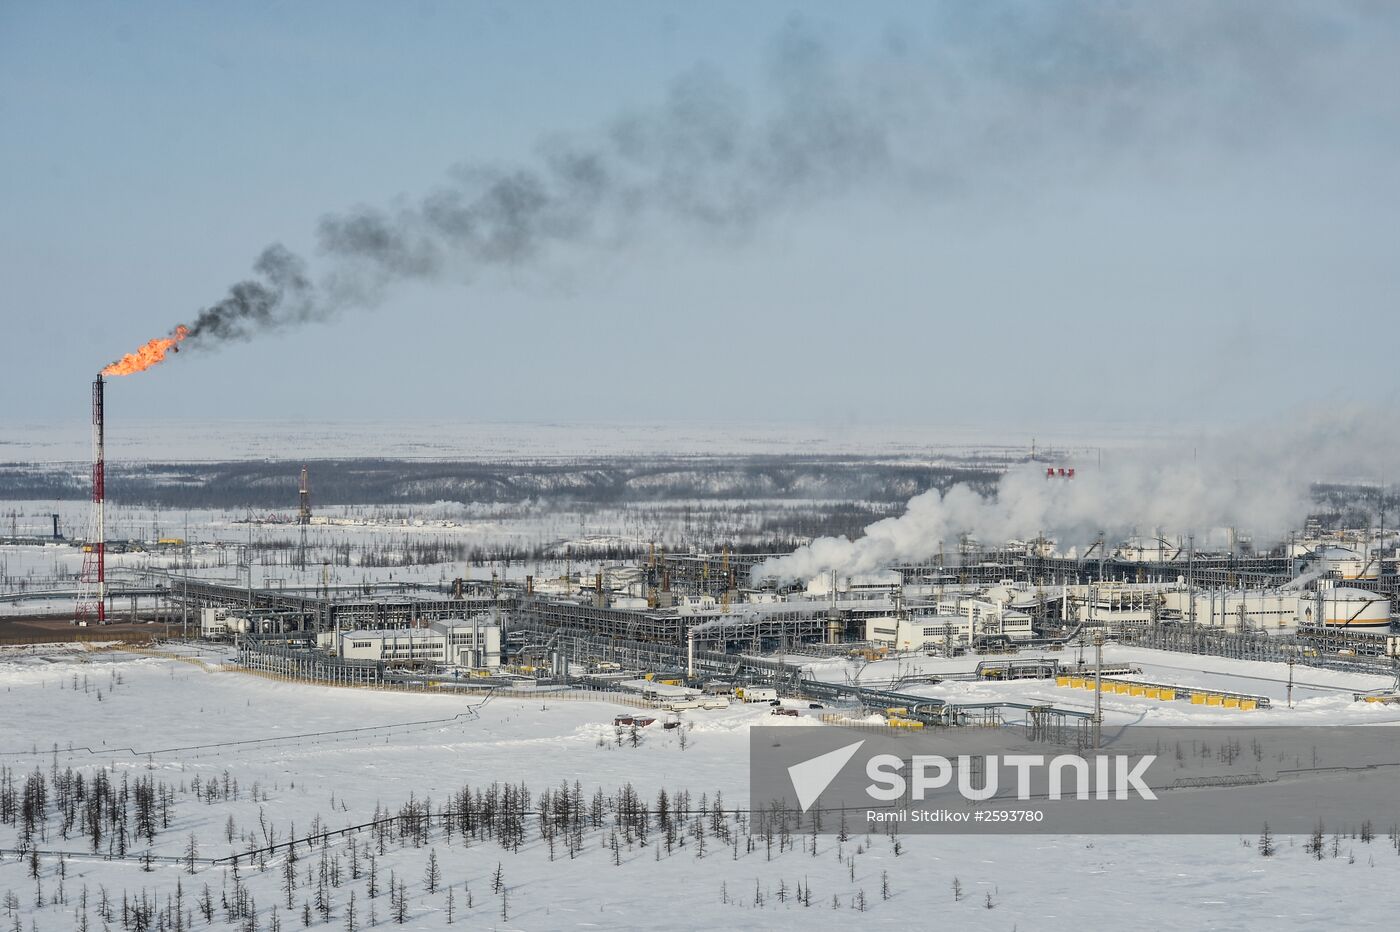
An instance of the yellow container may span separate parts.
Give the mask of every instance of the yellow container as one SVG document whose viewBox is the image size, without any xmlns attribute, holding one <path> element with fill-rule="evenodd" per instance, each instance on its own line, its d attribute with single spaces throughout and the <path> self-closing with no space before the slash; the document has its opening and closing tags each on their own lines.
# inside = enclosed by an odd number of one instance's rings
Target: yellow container
<svg viewBox="0 0 1400 932">
<path fill-rule="evenodd" d="M 1162 688 L 1158 690 L 1158 696 L 1159 700 L 1168 701 L 1174 701 L 1176 698 L 1176 691 L 1173 689 Z"/>
<path fill-rule="evenodd" d="M 1205 694 L 1199 693 L 1190 693 L 1190 702 L 1194 705 L 1201 705 L 1206 704 L 1206 698 Z"/>
<path fill-rule="evenodd" d="M 1224 697 L 1223 702 L 1223 707 L 1228 708 L 1233 708 L 1237 709 L 1240 708 L 1241 699 L 1235 697 Z"/>
<path fill-rule="evenodd" d="M 1223 697 L 1217 694 L 1207 694 L 1205 704 L 1208 706 L 1221 706 Z"/>
<path fill-rule="evenodd" d="M 1069 685 L 1074 688 L 1084 688 L 1084 679 L 1081 677 L 1071 677 L 1069 681 Z"/>
<path fill-rule="evenodd" d="M 1239 703 L 1239 707 L 1241 710 L 1252 711 L 1257 709 L 1257 701 L 1252 699 L 1242 699 Z"/>
<path fill-rule="evenodd" d="M 1130 686 L 1130 695 L 1140 697 L 1145 694 L 1145 687 L 1139 686 Z"/>
<path fill-rule="evenodd" d="M 1158 688 L 1154 687 L 1146 687 L 1144 691 L 1144 697 L 1150 699 L 1157 699 L 1159 694 Z"/>
<path fill-rule="evenodd" d="M 1121 694 L 1127 695 L 1130 691 L 1130 685 L 1126 683 L 1114 683 L 1114 693 Z"/>
<path fill-rule="evenodd" d="M 1066 675 L 1056 675 L 1056 685 L 1059 687 L 1065 687 L 1070 685 L 1070 677 Z"/>
</svg>

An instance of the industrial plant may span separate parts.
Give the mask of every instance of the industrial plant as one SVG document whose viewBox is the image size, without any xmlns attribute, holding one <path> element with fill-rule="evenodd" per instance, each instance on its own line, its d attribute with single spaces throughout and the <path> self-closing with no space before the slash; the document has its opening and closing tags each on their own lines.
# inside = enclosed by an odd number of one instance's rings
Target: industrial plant
<svg viewBox="0 0 1400 932">
<path fill-rule="evenodd" d="M 761 747 L 787 747 L 767 729 L 798 728 L 843 742 L 932 739 L 962 749 L 994 737 L 1030 751 L 1102 757 L 1138 724 L 1228 734 L 1227 748 L 1250 726 L 1308 726 L 1352 734 L 1388 720 L 1400 703 L 1400 554 L 1389 490 L 1359 483 L 1312 488 L 1292 527 L 1152 527 L 1115 515 L 1095 493 L 1109 469 L 1073 450 L 1007 449 L 920 465 L 845 461 L 848 472 L 892 468 L 908 501 L 771 501 L 771 476 L 800 468 L 771 458 L 702 463 L 700 473 L 767 474 L 752 493 L 706 503 L 616 499 L 618 483 L 694 482 L 695 462 L 620 467 L 495 464 L 493 476 L 541 476 L 575 490 L 558 502 L 365 503 L 345 496 L 343 471 L 391 469 L 315 458 L 259 464 L 245 472 L 253 488 L 275 474 L 275 499 L 257 508 L 132 506 L 114 494 L 108 375 L 91 385 L 92 455 L 75 496 L 13 506 L 0 557 L 0 661 L 27 690 L 33 717 L 96 697 L 103 711 L 162 721 L 160 747 L 135 732 L 110 751 L 99 737 L 8 754 L 62 794 L 68 768 L 96 752 L 142 774 L 159 759 L 198 775 L 183 788 L 138 785 L 179 812 L 184 794 L 230 810 L 219 840 L 206 831 L 176 852 L 148 813 L 139 855 L 118 822 L 114 836 L 78 820 L 104 864 L 161 863 L 187 877 L 223 870 L 243 890 L 280 857 L 278 905 L 311 924 L 328 915 L 359 922 L 359 906 L 335 901 L 334 857 L 412 866 L 426 876 L 419 892 L 381 896 L 393 915 L 479 909 L 484 888 L 497 917 L 522 907 L 494 876 L 538 856 L 543 878 L 600 853 L 613 870 L 635 870 L 682 855 L 709 870 L 777 863 L 799 834 L 803 872 L 836 858 L 837 908 L 870 908 L 858 862 L 879 850 L 881 888 L 927 875 L 927 853 L 898 833 L 846 835 L 846 819 L 757 803 L 733 782 Z M 656 801 L 636 802 L 629 784 L 586 803 L 568 776 L 560 790 L 510 789 L 584 818 L 562 841 L 549 826 L 520 855 L 513 815 L 494 828 L 509 864 L 477 865 L 487 835 L 461 822 L 508 803 L 462 789 L 418 810 L 419 778 L 486 782 L 521 773 L 556 785 L 555 757 L 576 768 L 592 755 L 610 772 L 638 770 Z M 1178 782 L 1189 790 L 1226 788 L 1244 803 L 1265 799 L 1271 779 L 1254 771 L 1226 777 L 1188 775 Z M 336 788 L 331 806 L 345 812 L 346 775 L 363 784 L 351 816 L 292 813 L 307 784 Z M 687 788 L 665 789 L 657 770 L 725 774 L 703 815 Z M 1046 523 L 1017 538 L 997 535 L 1000 500 L 1019 501 Z M 44 854 L 20 824 L 15 842 L 43 882 L 75 854 Z M 647 820 L 687 817 L 688 851 L 674 829 L 610 829 L 632 806 Z M 442 903 L 435 843 L 469 875 Z M 142 467 L 179 489 L 199 467 L 158 464 Z M 608 477 L 594 502 L 577 493 L 580 473 Z M 380 807 L 384 780 L 410 796 L 398 811 Z M 974 839 L 957 866 L 1008 847 Z M 15 797 L 13 773 L 0 761 L 0 804 Z M 227 915 L 260 912 L 229 889 Z M 325 882 L 294 864 L 327 857 Z M 1262 825 L 1259 854 L 1275 857 L 1275 841 Z M 1191 738 L 1192 753 L 1215 762 L 1209 742 Z M 126 702 L 124 677 L 139 685 L 141 706 Z M 256 783 L 241 802 L 234 770 Z M 1310 858 L 1329 845 L 1312 837 L 1303 845 Z M 745 908 L 766 909 L 762 885 Z M 1324 758 L 1313 769 L 1350 773 Z M 1133 473 L 1134 496 L 1153 483 Z M 91 785 L 113 785 L 103 769 Z"/>
<path fill-rule="evenodd" d="M 6 932 L 502 930 L 1096 930 L 1114 926 L 1247 930 L 1392 929 L 1400 857 L 1400 384 L 1390 329 L 1400 278 L 1393 226 L 1400 171 L 1400 5 L 1363 0 L 1233 0 L 1229 3 L 946 1 L 892 5 L 631 3 L 174 4 L 8 4 L 0 21 L 0 84 L 5 118 L 0 397 L 0 928 Z"/>
<path fill-rule="evenodd" d="M 805 580 L 773 571 L 797 556 L 726 545 L 713 552 L 647 543 L 630 558 L 585 559 L 566 546 L 564 558 L 494 569 L 476 578 L 464 573 L 437 584 L 376 578 L 331 583 L 329 562 L 312 535 L 358 523 L 313 510 L 309 466 L 300 467 L 288 516 L 265 519 L 284 545 L 288 578 L 254 580 L 251 554 L 241 550 L 232 568 L 244 579 L 189 569 L 196 540 L 107 541 L 104 376 L 98 375 L 92 390 L 91 536 L 79 541 L 84 558 L 79 589 L 50 591 L 53 601 L 73 600 L 72 626 L 102 627 L 113 621 L 160 626 L 163 637 L 227 641 L 242 669 L 328 682 L 476 691 L 616 690 L 623 681 L 667 682 L 692 690 L 771 688 L 794 700 L 845 703 L 868 709 L 917 706 L 926 724 L 955 724 L 1025 711 L 1020 700 L 969 703 L 902 693 L 887 684 L 833 683 L 813 675 L 813 663 L 834 661 L 919 667 L 919 658 L 951 662 L 925 682 L 966 675 L 987 682 L 1028 678 L 1055 680 L 1085 671 L 1085 645 L 1111 645 L 1390 675 L 1400 648 L 1394 625 L 1398 586 L 1396 534 L 1385 529 L 1383 507 L 1374 525 L 1354 526 L 1316 515 L 1271 546 L 1233 528 L 1196 537 L 1136 536 L 1066 547 L 1043 535 L 1026 540 L 980 541 L 965 533 L 912 562 L 892 561 L 874 571 L 825 570 Z M 1038 466 L 1034 450 L 1026 460 L 1043 473 L 1048 495 L 1088 479 L 1071 466 Z M 154 556 L 113 576 L 107 562 L 112 548 Z M 1186 702 L 1199 691 L 1182 685 L 1153 684 Z M 1400 700 L 1394 687 L 1367 691 L 1371 701 Z M 1252 694 L 1245 709 L 1268 708 L 1268 697 Z M 1212 695 L 1238 694 L 1219 684 Z"/>
</svg>

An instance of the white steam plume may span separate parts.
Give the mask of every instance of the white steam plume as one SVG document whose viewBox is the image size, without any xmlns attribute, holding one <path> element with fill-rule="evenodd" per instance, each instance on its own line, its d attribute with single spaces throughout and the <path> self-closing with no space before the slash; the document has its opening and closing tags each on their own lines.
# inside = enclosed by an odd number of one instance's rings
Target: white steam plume
<svg viewBox="0 0 1400 932">
<path fill-rule="evenodd" d="M 963 483 L 940 493 L 936 488 L 912 498 L 904 514 L 870 524 L 860 539 L 820 538 L 784 557 L 771 558 L 753 568 L 753 582 L 807 580 L 833 570 L 845 575 L 873 572 L 897 563 L 926 560 L 967 534 L 990 546 L 1043 533 L 1064 545 L 1089 543 L 1104 533 L 1109 546 L 1130 533 L 1185 535 L 1231 526 L 1254 535 L 1256 542 L 1267 547 L 1298 525 L 1310 510 L 1310 483 L 1328 479 L 1376 481 L 1393 457 L 1396 440 L 1378 433 L 1373 425 L 1385 421 L 1357 418 L 1326 418 L 1311 425 L 1261 426 L 1250 430 L 1252 445 L 1234 434 L 1197 449 L 1147 450 L 1109 454 L 1100 468 L 1080 464 L 1073 480 L 1046 479 L 1043 465 L 1029 464 L 1011 469 L 1001 478 L 993 495 L 984 497 Z"/>
</svg>

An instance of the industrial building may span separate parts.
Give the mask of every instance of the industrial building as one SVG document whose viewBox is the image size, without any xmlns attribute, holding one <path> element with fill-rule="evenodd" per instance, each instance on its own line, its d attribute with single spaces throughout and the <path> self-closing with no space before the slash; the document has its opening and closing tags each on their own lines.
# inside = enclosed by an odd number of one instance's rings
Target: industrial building
<svg viewBox="0 0 1400 932">
<path fill-rule="evenodd" d="M 971 615 L 930 614 L 926 615 L 911 614 L 901 617 L 889 617 L 866 620 L 864 640 L 900 651 L 927 651 L 946 652 L 959 649 L 966 649 L 1002 639 L 1012 642 L 1028 640 L 1033 636 L 1029 617 L 1024 615 L 1024 625 L 1015 620 L 1005 626 L 997 615 L 975 620 Z"/>
<path fill-rule="evenodd" d="M 1329 579 L 1320 579 L 1313 590 L 1277 587 L 1260 589 L 1223 588 L 1197 588 L 1182 581 L 1172 584 L 1109 583 L 1104 585 L 1070 586 L 1060 589 L 1064 617 L 1077 624 L 1104 628 L 1116 633 L 1163 623 L 1185 624 L 1234 632 L 1282 633 L 1304 626 L 1387 628 L 1391 621 L 1391 600 L 1386 594 L 1352 587 L 1334 586 Z"/>
<path fill-rule="evenodd" d="M 1345 579 L 1345 567 L 1310 564 L 1300 557 L 1165 552 L 1135 563 L 1101 549 L 1082 559 L 1048 555 L 1041 545 L 988 551 L 965 546 L 944 559 L 867 575 L 824 575 L 801 586 L 739 586 L 762 555 L 669 555 L 595 567 L 559 578 L 560 585 L 459 580 L 439 587 L 384 583 L 300 589 L 256 588 L 167 575 L 147 579 L 209 636 L 237 637 L 249 657 L 262 650 L 264 669 L 281 671 L 311 664 L 298 651 L 350 666 L 325 668 L 350 681 L 397 667 L 423 670 L 511 666 L 513 672 L 548 670 L 552 676 L 585 675 L 603 658 L 633 669 L 691 667 L 730 676 L 741 667 L 758 676 L 784 676 L 783 653 L 831 656 L 885 649 L 939 653 L 1062 643 L 1095 629 L 1148 646 L 1278 660 L 1318 648 L 1377 656 L 1391 620 L 1396 577 L 1386 562 L 1375 579 Z M 1307 553 L 1333 559 L 1332 550 L 1314 548 Z M 774 671 L 755 666 L 773 658 Z"/>
<path fill-rule="evenodd" d="M 1003 596 L 998 596 L 995 591 L 987 597 L 963 597 L 937 602 L 937 614 L 941 616 L 954 616 L 967 619 L 969 627 L 977 637 L 1003 636 L 1018 640 L 1032 637 L 1032 617 L 1029 613 L 1013 607 L 1010 601 Z"/>
<path fill-rule="evenodd" d="M 499 667 L 501 662 L 501 627 L 481 619 L 469 621 L 435 621 L 427 628 L 415 627 L 379 629 L 359 629 L 339 632 L 335 637 L 335 654 L 345 660 L 382 661 L 390 666 L 407 666 L 454 667 L 480 669 Z"/>
</svg>

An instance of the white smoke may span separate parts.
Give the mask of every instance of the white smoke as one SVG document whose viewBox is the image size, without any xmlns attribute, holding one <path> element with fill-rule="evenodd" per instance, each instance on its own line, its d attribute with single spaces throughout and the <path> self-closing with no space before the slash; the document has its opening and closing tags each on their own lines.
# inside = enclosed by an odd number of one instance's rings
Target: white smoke
<svg viewBox="0 0 1400 932">
<path fill-rule="evenodd" d="M 861 538 L 820 538 L 786 556 L 769 559 L 753 569 L 753 582 L 807 580 L 834 570 L 844 575 L 868 573 L 899 563 L 926 560 L 968 535 L 989 546 L 1043 534 L 1058 541 L 1061 547 L 1087 544 L 1102 535 L 1110 547 L 1128 535 L 1202 536 L 1225 526 L 1253 535 L 1257 545 L 1270 546 L 1303 521 L 1311 506 L 1310 487 L 1315 480 L 1376 480 L 1396 445 L 1393 437 L 1379 437 L 1371 426 L 1384 420 L 1326 418 L 1313 423 L 1251 429 L 1255 443 L 1242 442 L 1238 434 L 1219 438 L 1205 446 L 1112 453 L 1100 465 L 1078 463 L 1074 479 L 1046 478 L 1043 464 L 1026 464 L 1005 472 L 993 495 L 984 497 L 966 484 L 925 492 L 912 499 L 902 515 L 870 524 Z"/>
</svg>

